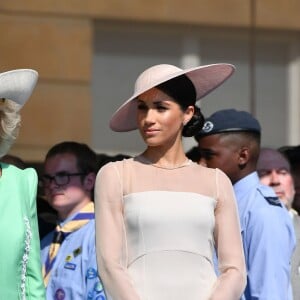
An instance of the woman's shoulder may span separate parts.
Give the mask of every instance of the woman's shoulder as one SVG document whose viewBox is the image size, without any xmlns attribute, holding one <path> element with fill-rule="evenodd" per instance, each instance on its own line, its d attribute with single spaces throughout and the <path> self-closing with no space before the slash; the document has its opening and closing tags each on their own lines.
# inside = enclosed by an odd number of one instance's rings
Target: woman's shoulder
<svg viewBox="0 0 300 300">
<path fill-rule="evenodd" d="M 26 189 L 29 193 L 33 194 L 36 193 L 36 189 L 38 182 L 38 178 L 37 173 L 34 168 L 29 168 L 21 169 L 12 165 L 8 164 L 5 166 L 1 164 L 2 168 L 2 173 L 3 179 L 7 185 L 8 186 L 13 185 L 16 189 L 25 191 Z"/>
<path fill-rule="evenodd" d="M 23 169 L 21 169 L 11 164 L 1 163 L 1 167 L 3 172 L 3 174 L 9 174 L 7 175 L 13 174 L 13 176 L 28 177 L 33 177 L 33 178 L 37 177 L 37 174 L 35 169 L 30 167 Z"/>
<path fill-rule="evenodd" d="M 212 176 L 216 176 L 216 172 L 218 172 L 218 169 L 214 168 L 210 168 L 203 165 L 193 162 L 191 163 L 192 169 L 195 172 L 201 173 L 201 175 Z"/>
<path fill-rule="evenodd" d="M 100 168 L 97 176 L 105 175 L 115 173 L 122 173 L 124 166 L 127 166 L 133 163 L 133 158 L 124 158 L 123 160 L 113 161 L 107 163 Z"/>
<path fill-rule="evenodd" d="M 133 162 L 133 158 L 124 158 L 124 159 L 116 161 L 112 161 L 108 162 L 99 169 L 101 170 L 106 169 L 119 168 L 125 164 L 131 163 Z"/>
<path fill-rule="evenodd" d="M 2 171 L 1 182 L 3 179 L 3 185 L 7 191 L 8 194 L 11 198 L 12 196 L 17 198 L 22 197 L 23 201 L 22 203 L 26 203 L 25 199 L 33 199 L 36 194 L 38 179 L 35 169 L 31 168 L 21 169 L 13 165 L 7 164 L 1 164 Z M 26 197 L 29 196 L 29 198 Z"/>
<path fill-rule="evenodd" d="M 211 168 L 201 165 L 194 163 L 193 168 L 194 171 L 196 176 L 200 178 L 204 178 L 207 180 L 211 180 L 215 182 L 217 184 L 220 182 L 228 182 L 231 184 L 230 180 L 226 174 L 221 170 L 217 168 Z"/>
</svg>

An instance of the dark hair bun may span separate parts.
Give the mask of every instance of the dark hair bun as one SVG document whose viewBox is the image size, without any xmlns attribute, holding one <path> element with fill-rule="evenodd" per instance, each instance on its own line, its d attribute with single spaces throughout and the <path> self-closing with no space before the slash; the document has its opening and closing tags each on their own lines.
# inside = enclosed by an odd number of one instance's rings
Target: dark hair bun
<svg viewBox="0 0 300 300">
<path fill-rule="evenodd" d="M 202 128 L 205 120 L 203 115 L 199 107 L 195 106 L 195 112 L 193 116 L 189 122 L 185 125 L 182 132 L 182 136 L 187 137 L 191 137 L 198 133 Z"/>
</svg>

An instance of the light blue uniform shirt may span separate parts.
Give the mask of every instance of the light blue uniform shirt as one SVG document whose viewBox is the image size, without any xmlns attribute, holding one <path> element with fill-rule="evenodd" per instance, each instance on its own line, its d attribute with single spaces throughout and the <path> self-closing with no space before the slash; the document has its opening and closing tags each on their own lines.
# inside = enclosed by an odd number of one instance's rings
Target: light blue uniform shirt
<svg viewBox="0 0 300 300">
<path fill-rule="evenodd" d="M 295 237 L 292 222 L 287 210 L 282 204 L 271 188 L 260 184 L 258 176 L 255 171 L 234 184 L 234 188 L 239 212 L 242 238 L 245 255 L 247 271 L 247 285 L 242 299 L 253 300 L 283 300 L 292 299 L 290 287 L 290 261 L 295 245 Z"/>
<path fill-rule="evenodd" d="M 47 288 L 46 295 L 47 300 L 100 300 L 104 300 L 105 296 L 103 288 L 98 276 L 97 269 L 95 243 L 95 220 L 90 220 L 87 224 L 67 236 L 61 245 L 51 272 Z M 41 256 L 43 265 L 47 259 L 50 245 L 52 241 L 54 232 L 51 232 L 41 240 Z M 74 215 L 62 222 L 61 226 L 74 217 Z"/>
</svg>

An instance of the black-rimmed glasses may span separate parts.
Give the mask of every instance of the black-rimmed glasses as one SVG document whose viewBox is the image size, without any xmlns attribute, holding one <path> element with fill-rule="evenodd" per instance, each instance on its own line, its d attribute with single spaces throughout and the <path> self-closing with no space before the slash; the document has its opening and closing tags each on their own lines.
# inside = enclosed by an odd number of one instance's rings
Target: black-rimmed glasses
<svg viewBox="0 0 300 300">
<path fill-rule="evenodd" d="M 71 173 L 63 172 L 59 172 L 52 176 L 48 174 L 44 174 L 41 178 L 41 184 L 45 187 L 49 186 L 53 180 L 57 186 L 63 186 L 69 184 L 70 180 L 71 177 L 78 176 L 83 176 L 87 174 L 81 172 L 79 173 Z"/>
</svg>

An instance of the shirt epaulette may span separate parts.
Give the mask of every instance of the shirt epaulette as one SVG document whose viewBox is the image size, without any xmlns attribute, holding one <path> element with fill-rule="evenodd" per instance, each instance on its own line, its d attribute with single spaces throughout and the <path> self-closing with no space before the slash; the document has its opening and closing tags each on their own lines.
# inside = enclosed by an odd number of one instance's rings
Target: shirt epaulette
<svg viewBox="0 0 300 300">
<path fill-rule="evenodd" d="M 282 206 L 279 198 L 277 197 L 270 197 L 264 196 L 264 197 L 269 204 L 271 205 L 278 206 Z"/>
<path fill-rule="evenodd" d="M 268 186 L 260 185 L 257 189 L 264 198 L 270 205 L 283 207 L 281 202 L 279 198 L 275 195 L 274 191 Z"/>
</svg>

